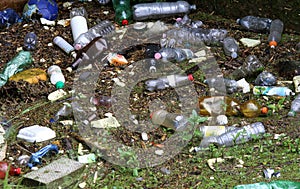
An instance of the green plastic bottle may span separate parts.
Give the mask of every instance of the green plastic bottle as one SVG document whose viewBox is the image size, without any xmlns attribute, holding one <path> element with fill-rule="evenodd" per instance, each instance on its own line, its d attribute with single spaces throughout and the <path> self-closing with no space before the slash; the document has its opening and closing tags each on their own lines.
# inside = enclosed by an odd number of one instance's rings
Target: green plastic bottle
<svg viewBox="0 0 300 189">
<path fill-rule="evenodd" d="M 282 180 L 282 181 L 277 180 L 279 181 L 273 181 L 268 183 L 264 182 L 257 183 L 253 184 L 241 185 L 236 186 L 232 189 L 300 189 L 300 182 L 286 181 Z"/>
<path fill-rule="evenodd" d="M 127 25 L 132 22 L 132 9 L 130 5 L 130 0 L 113 0 L 112 3 L 113 3 L 113 7 L 115 11 L 115 22 L 117 22 L 117 24 L 122 25 L 122 26 Z"/>
</svg>

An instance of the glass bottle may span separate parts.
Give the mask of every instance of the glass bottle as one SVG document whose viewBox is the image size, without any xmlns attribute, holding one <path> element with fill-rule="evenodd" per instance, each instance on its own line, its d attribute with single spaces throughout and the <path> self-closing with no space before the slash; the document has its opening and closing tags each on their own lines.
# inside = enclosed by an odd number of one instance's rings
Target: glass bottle
<svg viewBox="0 0 300 189">
<path fill-rule="evenodd" d="M 115 20 L 118 24 L 122 26 L 127 25 L 132 22 L 132 11 L 130 3 L 130 0 L 112 0 L 114 11 L 115 9 Z"/>
</svg>

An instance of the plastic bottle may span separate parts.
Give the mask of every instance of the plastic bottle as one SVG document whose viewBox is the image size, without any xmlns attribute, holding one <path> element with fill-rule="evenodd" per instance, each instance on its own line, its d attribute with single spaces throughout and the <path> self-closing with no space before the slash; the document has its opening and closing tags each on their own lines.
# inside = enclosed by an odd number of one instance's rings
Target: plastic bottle
<svg viewBox="0 0 300 189">
<path fill-rule="evenodd" d="M 135 20 L 156 19 L 175 15 L 180 14 L 186 14 L 188 13 L 192 10 L 196 10 L 196 5 L 190 5 L 188 2 L 184 1 L 179 1 L 175 2 L 165 2 L 145 3 L 137 4 L 133 6 L 133 19 Z"/>
<path fill-rule="evenodd" d="M 242 18 L 237 19 L 237 23 L 241 25 L 243 27 L 251 31 L 257 31 L 255 32 L 263 31 L 267 31 L 271 28 L 270 27 L 272 20 L 268 18 L 264 18 L 253 16 L 249 15 L 251 16 L 246 16 Z"/>
<path fill-rule="evenodd" d="M 223 29 L 217 29 L 211 28 L 213 29 L 197 28 L 191 28 L 189 30 L 191 34 L 196 36 L 196 37 L 201 39 L 206 45 L 211 46 L 218 46 L 222 44 L 227 35 L 227 30 Z"/>
<path fill-rule="evenodd" d="M 24 50 L 31 51 L 36 49 L 36 47 L 38 40 L 37 42 L 37 37 L 35 33 L 34 32 L 31 32 L 27 33 L 24 39 Z"/>
<path fill-rule="evenodd" d="M 237 58 L 239 49 L 238 43 L 237 42 L 234 38 L 230 37 L 226 37 L 223 42 L 223 47 L 224 51 L 227 56 L 231 56 L 233 58 Z"/>
<path fill-rule="evenodd" d="M 75 41 L 79 36 L 79 35 L 88 31 L 87 17 L 87 13 L 84 7 L 80 7 L 78 8 L 73 8 L 70 12 L 70 19 L 71 19 L 70 23 L 72 31 L 73 40 Z"/>
<path fill-rule="evenodd" d="M 180 27 L 178 28 L 183 27 L 198 28 L 200 28 L 203 24 L 203 22 L 199 20 L 193 21 L 189 18 L 187 14 L 185 14 L 181 19 L 180 17 L 176 19 L 176 21 L 174 25 L 176 27 Z"/>
<path fill-rule="evenodd" d="M 76 50 L 80 50 L 81 49 L 91 42 L 94 39 L 98 37 L 102 37 L 111 33 L 115 30 L 113 23 L 107 20 L 104 20 L 99 23 L 91 28 L 87 31 L 79 35 L 77 39 L 74 42 L 74 47 Z"/>
<path fill-rule="evenodd" d="M 151 91 L 168 88 L 169 87 L 177 87 L 184 86 L 192 83 L 190 82 L 193 81 L 193 77 L 191 74 L 186 76 L 182 75 L 171 75 L 152 80 L 148 80 L 145 82 L 147 90 Z"/>
<path fill-rule="evenodd" d="M 132 22 L 132 8 L 131 10 L 130 0 L 112 0 L 114 11 L 115 9 L 115 22 L 122 26 L 127 25 Z"/>
<path fill-rule="evenodd" d="M 4 179 L 6 176 L 8 170 L 8 174 L 11 176 L 20 175 L 21 173 L 21 168 L 17 168 L 4 161 L 1 161 L 0 164 L 0 179 Z"/>
<path fill-rule="evenodd" d="M 57 89 L 60 89 L 64 87 L 65 79 L 64 75 L 63 75 L 61 70 L 59 66 L 55 65 L 53 65 L 49 67 L 47 72 L 50 77 L 50 80 L 52 84 L 56 86 Z"/>
<path fill-rule="evenodd" d="M 264 66 L 263 65 L 258 58 L 254 55 L 249 55 L 245 60 L 245 61 L 242 66 L 233 71 L 229 76 L 229 78 L 236 79 L 236 80 L 238 79 L 250 77 L 255 75 L 263 71 L 264 70 Z"/>
<path fill-rule="evenodd" d="M 165 110 L 161 110 L 163 109 L 152 112 L 150 116 L 151 118 L 152 123 L 155 124 L 161 125 L 174 130 L 182 130 L 187 125 L 188 121 L 188 120 L 185 116 L 177 114 L 170 113 Z"/>
<path fill-rule="evenodd" d="M 181 62 L 190 59 L 194 56 L 194 54 L 190 49 L 172 48 L 161 48 L 156 54 L 155 52 L 154 58 L 157 59 L 162 59 L 164 61 L 177 62 Z"/>
<path fill-rule="evenodd" d="M 257 122 L 252 124 L 235 129 L 225 133 L 218 136 L 213 136 L 205 138 L 202 140 L 199 147 L 201 148 L 205 148 L 209 147 L 210 144 L 214 144 L 220 147 L 223 146 L 229 147 L 234 145 L 244 143 L 252 139 L 253 135 L 258 135 L 263 134 L 265 133 L 265 129 L 264 125 L 260 122 Z"/>
<path fill-rule="evenodd" d="M 237 116 L 241 114 L 246 117 L 256 117 L 267 113 L 267 109 L 266 107 L 262 107 L 259 103 L 254 100 L 249 100 L 243 103 L 241 103 L 237 100 L 233 98 L 226 96 L 206 96 L 202 97 L 199 97 L 199 103 L 200 115 L 204 115 L 208 116 L 215 115 L 224 115 L 224 114 L 228 116 Z"/>
<path fill-rule="evenodd" d="M 240 89 L 239 88 L 237 81 L 232 79 L 224 78 L 208 78 L 203 82 L 207 84 L 208 84 L 210 88 L 215 88 L 217 90 L 223 86 L 224 84 L 226 88 L 226 92 L 229 94 L 236 92 Z"/>
<path fill-rule="evenodd" d="M 300 95 L 299 93 L 291 103 L 291 107 L 289 113 L 288 111 L 288 116 L 295 116 L 296 114 L 296 113 L 300 112 Z"/>
<path fill-rule="evenodd" d="M 57 36 L 53 39 L 53 43 L 55 44 L 63 50 L 63 51 L 69 55 L 70 55 L 74 58 L 76 58 L 76 53 L 74 47 L 63 38 L 61 36 Z"/>
<path fill-rule="evenodd" d="M 252 184 L 238 185 L 233 188 L 234 189 L 296 189 L 300 188 L 300 182 L 289 181 L 281 180 L 275 180 L 277 181 L 265 182 L 261 182 Z"/>
<path fill-rule="evenodd" d="M 255 80 L 255 82 L 254 80 L 255 85 L 262 86 L 272 86 L 276 85 L 277 81 L 277 79 L 273 74 L 269 72 L 264 71 L 260 73 Z"/>
<path fill-rule="evenodd" d="M 8 8 L 2 11 L 0 11 L 0 28 L 3 28 L 8 27 L 13 24 L 16 23 L 21 22 L 22 20 L 21 18 L 15 10 L 10 8 Z"/>
<path fill-rule="evenodd" d="M 282 21 L 278 19 L 271 21 L 270 32 L 268 38 L 269 45 L 271 48 L 275 48 L 278 44 L 280 42 L 282 33 L 283 31 L 284 25 Z"/>
<path fill-rule="evenodd" d="M 292 92 L 292 90 L 287 87 L 275 86 L 254 86 L 253 89 L 253 94 L 257 95 L 261 95 L 276 96 L 288 96 L 296 94 Z"/>
</svg>

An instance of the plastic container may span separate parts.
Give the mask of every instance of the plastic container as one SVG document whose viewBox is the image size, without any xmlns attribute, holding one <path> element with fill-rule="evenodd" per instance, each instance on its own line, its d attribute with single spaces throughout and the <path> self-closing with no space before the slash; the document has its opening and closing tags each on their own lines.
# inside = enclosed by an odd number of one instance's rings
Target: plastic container
<svg viewBox="0 0 300 189">
<path fill-rule="evenodd" d="M 254 82 L 256 84 L 254 85 L 261 86 L 273 86 L 277 84 L 277 79 L 273 74 L 269 72 L 264 71 L 258 75 Z"/>
<path fill-rule="evenodd" d="M 260 95 L 277 96 L 287 96 L 294 95 L 293 91 L 287 87 L 275 86 L 254 86 L 253 89 L 253 94 L 256 95 Z"/>
<path fill-rule="evenodd" d="M 122 26 L 127 25 L 132 22 L 132 9 L 130 4 L 130 0 L 112 0 L 114 11 L 115 9 L 115 22 L 120 25 Z"/>
<path fill-rule="evenodd" d="M 238 43 L 237 42 L 234 38 L 230 37 L 226 37 L 223 42 L 223 49 L 225 53 L 227 56 L 231 56 L 233 58 L 237 58 L 239 49 Z"/>
<path fill-rule="evenodd" d="M 232 72 L 229 76 L 231 78 L 237 80 L 237 79 L 248 78 L 253 77 L 253 76 L 258 74 L 264 70 L 264 66 L 263 65 L 258 58 L 254 55 L 249 55 L 245 60 L 245 61 L 242 66 Z"/>
<path fill-rule="evenodd" d="M 188 123 L 188 119 L 182 115 L 169 113 L 165 110 L 158 110 L 153 112 L 152 112 L 150 117 L 153 124 L 156 124 L 161 125 L 174 130 L 180 130 L 184 128 L 187 124 Z"/>
<path fill-rule="evenodd" d="M 31 51 L 35 50 L 38 42 L 37 37 L 37 36 L 34 32 L 31 32 L 27 33 L 24 39 L 24 50 Z"/>
<path fill-rule="evenodd" d="M 268 38 L 269 45 L 271 48 L 275 48 L 278 44 L 280 42 L 284 26 L 283 22 L 281 20 L 277 19 L 271 22 L 270 31 Z"/>
<path fill-rule="evenodd" d="M 0 179 L 5 179 L 7 173 L 8 171 L 8 175 L 13 176 L 15 176 L 16 174 L 16 176 L 21 174 L 21 168 L 17 168 L 11 165 L 8 162 L 2 161 L 0 163 Z"/>
<path fill-rule="evenodd" d="M 91 28 L 87 31 L 79 35 L 75 41 L 74 42 L 74 47 L 76 50 L 80 50 L 81 49 L 91 42 L 94 39 L 98 37 L 105 36 L 111 33 L 115 30 L 113 23 L 107 20 L 104 20 L 99 23 Z"/>
<path fill-rule="evenodd" d="M 73 8 L 70 12 L 70 19 L 71 19 L 70 23 L 72 31 L 73 40 L 75 41 L 81 34 L 87 32 L 88 30 L 87 17 L 87 13 L 84 7 L 80 7 L 78 8 Z"/>
<path fill-rule="evenodd" d="M 268 18 L 263 18 L 249 15 L 242 18 L 237 19 L 237 23 L 239 24 L 246 29 L 252 31 L 260 32 L 261 31 L 269 31 L 272 20 Z"/>
<path fill-rule="evenodd" d="M 65 82 L 65 78 L 59 66 L 55 65 L 53 65 L 48 68 L 47 72 L 50 77 L 50 82 L 54 85 L 55 85 L 57 89 L 60 89 L 64 87 Z"/>
<path fill-rule="evenodd" d="M 288 116 L 295 116 L 296 114 L 296 113 L 300 112 L 300 94 L 298 94 L 291 103 L 291 107 L 289 113 L 288 111 Z"/>
<path fill-rule="evenodd" d="M 2 11 L 0 11 L 0 28 L 3 28 L 8 27 L 13 24 L 16 23 L 20 22 L 22 21 L 21 17 L 17 14 L 15 10 L 10 8 L 8 8 Z"/>
<path fill-rule="evenodd" d="M 210 144 L 213 144 L 219 147 L 224 146 L 228 147 L 247 142 L 252 139 L 253 135 L 260 135 L 265 133 L 265 129 L 264 125 L 260 122 L 257 122 L 252 124 L 235 129 L 225 133 L 218 136 L 214 136 L 205 138 L 201 141 L 199 148 L 205 148 L 209 147 Z"/>
<path fill-rule="evenodd" d="M 76 58 L 76 53 L 74 47 L 63 38 L 61 36 L 57 36 L 53 39 L 53 43 L 59 47 L 66 53 L 69 55 L 70 55 L 74 58 Z"/>
<path fill-rule="evenodd" d="M 179 1 L 175 2 L 163 2 L 145 3 L 137 4 L 133 6 L 133 20 L 157 19 L 165 17 L 172 16 L 180 14 L 187 14 L 192 10 L 196 10 L 196 5 L 190 5 L 188 2 L 184 1 Z"/>
<path fill-rule="evenodd" d="M 193 58 L 194 54 L 190 49 L 171 48 L 161 48 L 156 54 L 155 52 L 154 58 L 157 59 L 162 59 L 163 61 L 178 62 L 182 62 L 189 59 Z"/>
<path fill-rule="evenodd" d="M 34 126 L 27 127 L 20 129 L 18 134 L 17 137 L 18 138 L 26 140 L 28 142 L 32 142 L 30 143 L 37 142 L 42 142 L 48 140 L 49 140 L 56 137 L 56 133 L 51 129 L 50 128 L 37 125 L 32 125 Z"/>
<path fill-rule="evenodd" d="M 183 76 L 185 75 L 168 75 L 170 76 L 163 77 L 156 79 L 152 80 L 148 80 L 145 82 L 146 86 L 146 89 L 150 91 L 159 90 L 164 89 L 170 87 L 178 87 L 185 86 L 192 83 L 190 82 L 193 81 L 193 76 L 191 75 Z"/>
<path fill-rule="evenodd" d="M 277 181 L 266 182 L 262 182 L 251 184 L 239 185 L 234 187 L 233 189 L 296 189 L 300 188 L 300 182 L 287 181 L 283 180 L 275 180 Z"/>
</svg>

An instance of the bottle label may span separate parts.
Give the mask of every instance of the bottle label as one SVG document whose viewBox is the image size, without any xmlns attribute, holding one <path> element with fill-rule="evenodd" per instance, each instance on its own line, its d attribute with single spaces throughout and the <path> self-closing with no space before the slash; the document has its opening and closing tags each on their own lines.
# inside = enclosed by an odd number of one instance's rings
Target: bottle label
<svg viewBox="0 0 300 189">
<path fill-rule="evenodd" d="M 218 136 L 226 132 L 226 127 L 224 126 L 204 126 L 203 129 L 203 135 L 204 139 L 206 137 L 214 136 Z"/>
</svg>

